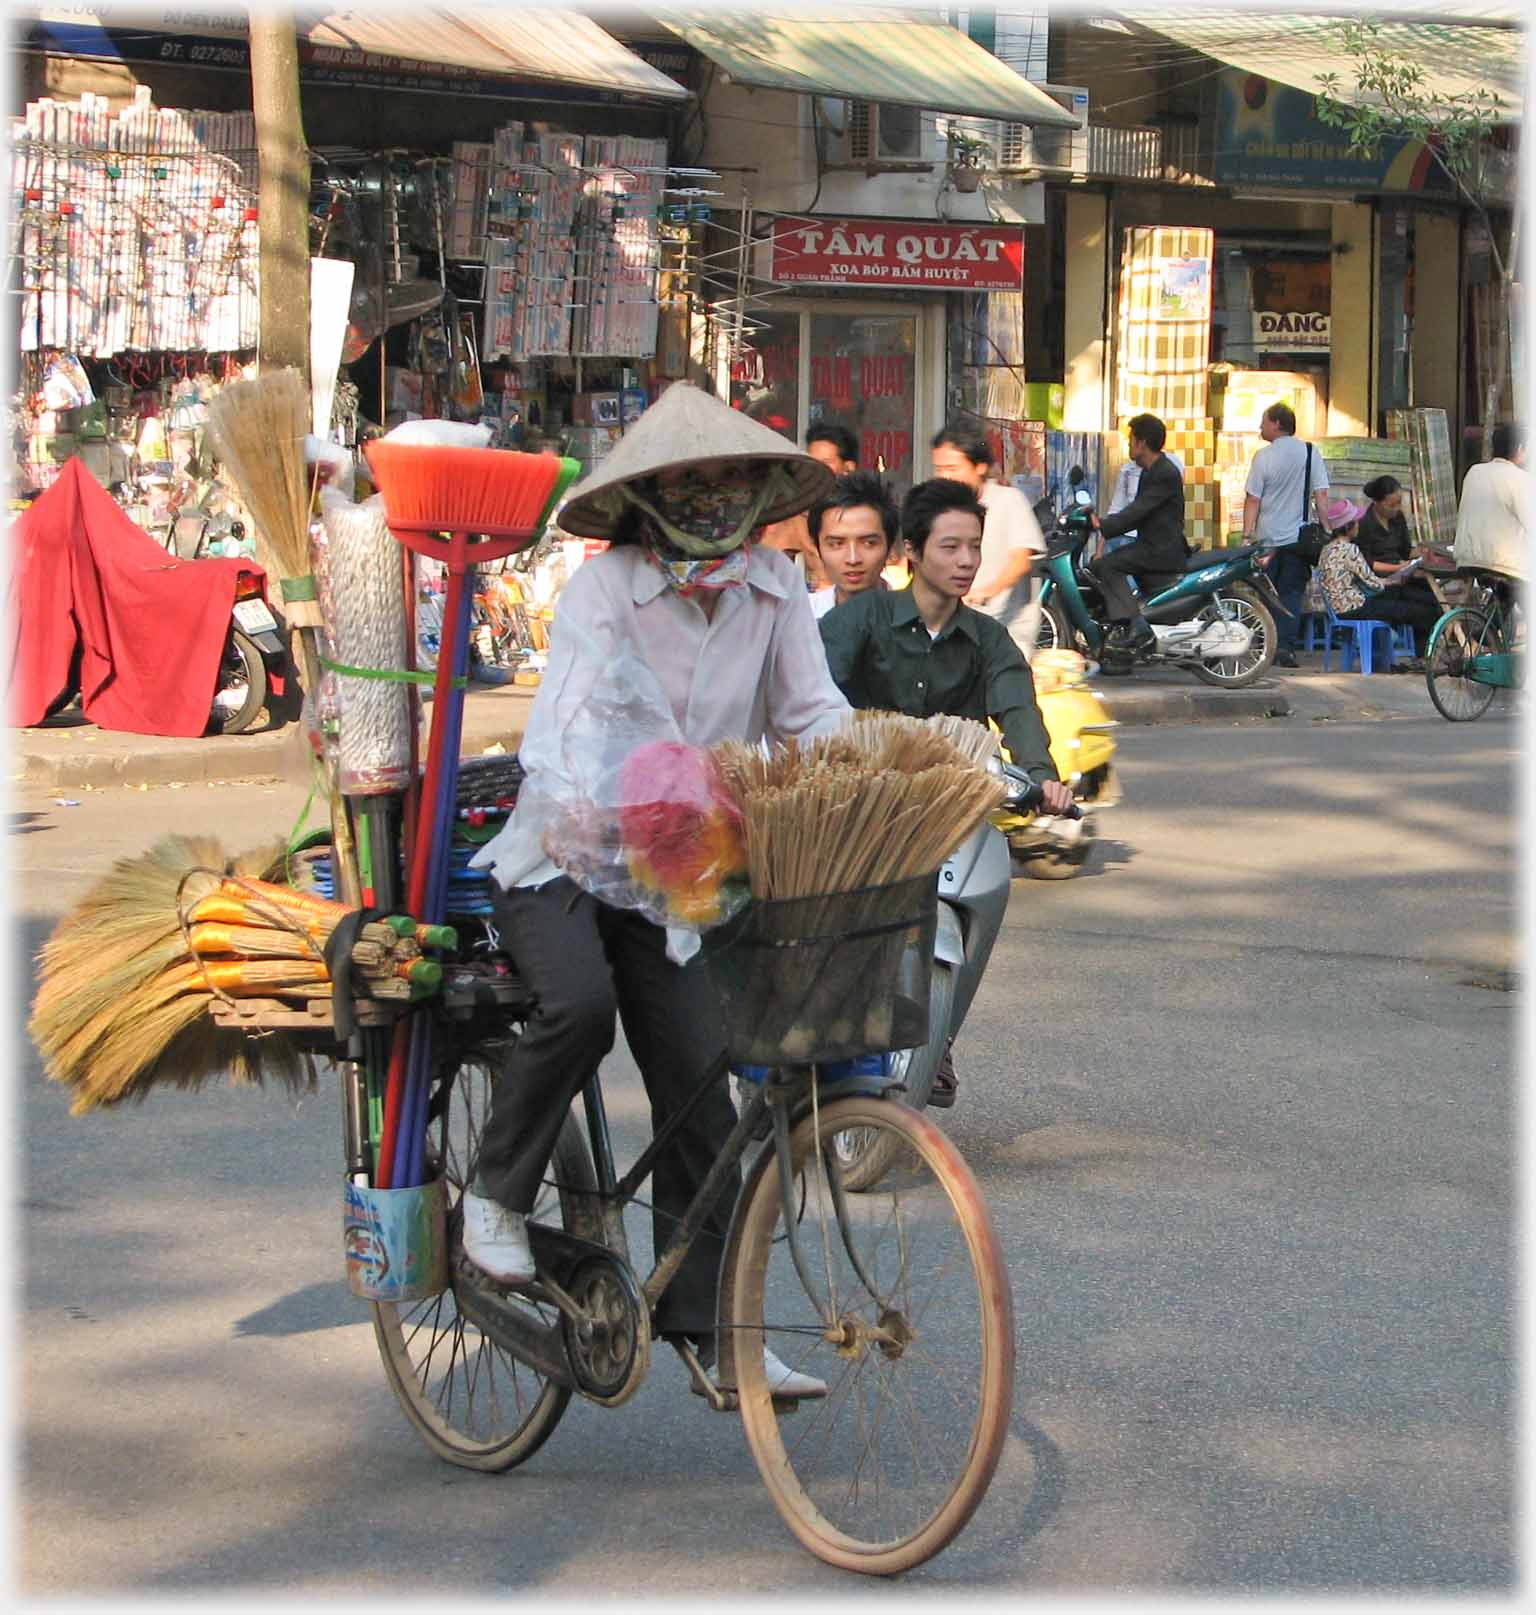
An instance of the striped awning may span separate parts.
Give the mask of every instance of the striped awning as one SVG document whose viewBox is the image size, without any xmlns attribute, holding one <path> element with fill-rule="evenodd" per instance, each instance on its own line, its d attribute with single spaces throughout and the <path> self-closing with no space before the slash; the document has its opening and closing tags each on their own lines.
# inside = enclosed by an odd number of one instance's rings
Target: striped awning
<svg viewBox="0 0 1536 1615">
<path fill-rule="evenodd" d="M 1514 123 L 1522 117 L 1525 86 L 1525 43 L 1520 12 L 1507 5 L 1440 0 L 1420 15 L 1407 11 L 1358 11 L 1304 6 L 1238 5 L 1227 4 L 1159 5 L 1117 10 L 1112 14 L 1165 37 L 1186 50 L 1316 95 L 1321 74 L 1337 74 L 1339 99 L 1357 101 L 1352 60 L 1341 51 L 1336 28 L 1341 21 L 1370 21 L 1378 28 L 1375 48 L 1410 60 L 1423 70 L 1422 93 L 1432 102 L 1486 89 L 1501 97 L 1504 121 Z M 1153 65 L 1178 67 L 1171 53 L 1153 52 Z"/>
<path fill-rule="evenodd" d="M 399 8 L 390 5 L 339 10 L 313 6 L 296 8 L 295 23 L 300 38 L 321 49 L 383 59 L 390 64 L 430 64 L 471 74 L 583 88 L 658 102 L 687 101 L 689 92 L 586 17 L 568 9 L 534 9 L 479 0 L 464 0 L 455 6 Z M 89 0 L 84 4 L 52 4 L 13 0 L 10 14 L 78 34 L 91 29 L 245 39 L 245 4 L 233 4 L 204 12 L 138 0 Z"/>
<path fill-rule="evenodd" d="M 520 78 L 581 85 L 663 101 L 687 100 L 689 92 L 618 41 L 590 19 L 573 11 L 467 2 L 452 6 L 399 9 L 389 6 L 350 10 L 303 9 L 297 14 L 300 31 L 312 43 Z"/>
<path fill-rule="evenodd" d="M 777 15 L 753 10 L 651 8 L 651 14 L 741 85 L 832 97 L 908 105 L 931 110 L 1032 125 L 1077 128 L 1079 121 L 1046 93 L 950 24 L 892 9 L 847 5 L 823 11 L 784 6 Z"/>
</svg>

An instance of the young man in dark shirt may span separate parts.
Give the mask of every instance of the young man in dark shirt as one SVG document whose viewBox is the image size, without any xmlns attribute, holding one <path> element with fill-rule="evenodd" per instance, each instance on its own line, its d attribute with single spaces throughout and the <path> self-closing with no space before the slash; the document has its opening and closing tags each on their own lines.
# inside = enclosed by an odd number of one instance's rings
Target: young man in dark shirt
<svg viewBox="0 0 1536 1615">
<path fill-rule="evenodd" d="M 832 677 L 853 707 L 899 711 L 917 717 L 945 713 L 997 722 L 1014 764 L 1044 787 L 1046 813 L 1066 812 L 1073 795 L 1056 775 L 1028 664 L 1002 624 L 963 603 L 980 563 L 984 511 L 974 490 L 956 481 L 937 479 L 914 486 L 904 501 L 900 523 L 911 561 L 912 581 L 906 590 L 867 590 L 828 612 L 819 622 Z"/>
<path fill-rule="evenodd" d="M 908 551 L 913 581 L 904 590 L 866 590 L 821 617 L 820 626 L 831 676 L 853 708 L 898 711 L 914 717 L 948 714 L 997 723 L 1013 763 L 1043 788 L 1043 812 L 1064 813 L 1074 801 L 1069 787 L 1061 782 L 1052 761 L 1028 663 L 1002 623 L 963 603 L 980 565 L 984 510 L 975 491 L 962 482 L 939 478 L 914 486 L 902 504 L 901 529 Z M 958 1084 L 951 1053 L 947 1048 L 936 1075 L 931 1105 L 952 1106 Z"/>
<path fill-rule="evenodd" d="M 1141 651 L 1155 644 L 1156 637 L 1127 581 L 1128 576 L 1181 572 L 1189 550 L 1185 534 L 1183 476 L 1163 452 L 1166 436 L 1164 423 L 1152 414 L 1139 414 L 1128 423 L 1130 459 L 1142 469 L 1136 499 L 1111 516 L 1093 517 L 1093 524 L 1108 540 L 1135 529 L 1137 540 L 1095 560 L 1090 569 L 1098 579 L 1104 595 L 1106 619 L 1113 625 L 1122 625 L 1131 651 Z"/>
</svg>

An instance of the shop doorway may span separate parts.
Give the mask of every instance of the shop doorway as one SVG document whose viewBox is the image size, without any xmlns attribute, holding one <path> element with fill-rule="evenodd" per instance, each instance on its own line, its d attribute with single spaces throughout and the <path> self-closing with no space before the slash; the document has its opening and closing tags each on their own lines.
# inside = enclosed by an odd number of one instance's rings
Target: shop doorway
<svg viewBox="0 0 1536 1615">
<path fill-rule="evenodd" d="M 860 467 L 883 472 L 899 496 L 929 473 L 928 444 L 942 413 L 943 303 L 902 303 L 827 299 L 787 304 L 754 316 L 760 325 L 750 353 L 730 366 L 730 403 L 802 444 L 810 426 L 828 423 L 848 427 L 858 444 Z"/>
</svg>

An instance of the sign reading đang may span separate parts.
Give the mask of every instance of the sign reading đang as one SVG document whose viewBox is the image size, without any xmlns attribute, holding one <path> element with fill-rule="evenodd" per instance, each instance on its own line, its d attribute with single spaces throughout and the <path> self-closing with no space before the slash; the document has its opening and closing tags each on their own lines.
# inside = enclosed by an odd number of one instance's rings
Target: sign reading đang
<svg viewBox="0 0 1536 1615">
<path fill-rule="evenodd" d="M 1016 227 L 935 224 L 918 221 L 833 217 L 787 218 L 775 219 L 768 278 L 786 283 L 978 290 L 1020 290 L 1023 270 L 1023 229 Z"/>
<path fill-rule="evenodd" d="M 1266 351 L 1327 351 L 1330 346 L 1331 317 L 1328 313 L 1306 312 L 1286 312 L 1254 310 L 1255 348 Z"/>
</svg>

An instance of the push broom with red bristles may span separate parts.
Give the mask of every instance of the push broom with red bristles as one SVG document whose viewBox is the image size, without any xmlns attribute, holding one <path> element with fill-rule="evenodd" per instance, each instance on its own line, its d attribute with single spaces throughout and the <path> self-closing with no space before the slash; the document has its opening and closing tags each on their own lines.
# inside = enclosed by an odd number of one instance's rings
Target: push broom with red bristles
<svg viewBox="0 0 1536 1615">
<path fill-rule="evenodd" d="M 550 454 L 527 454 L 494 449 L 392 443 L 380 439 L 365 446 L 370 471 L 383 497 L 388 525 L 405 548 L 443 561 L 448 574 L 427 758 L 407 839 L 410 850 L 406 907 L 417 918 L 437 922 L 445 917 L 447 858 L 436 843 L 451 832 L 467 660 L 470 567 L 514 553 L 538 539 L 549 513 L 579 469 L 579 463 Z M 430 1066 L 429 1028 L 423 1017 L 413 1017 L 414 1026 L 398 1025 L 392 1050 L 375 1186 L 382 1188 L 414 1186 L 421 1173 L 426 1092 Z"/>
</svg>

